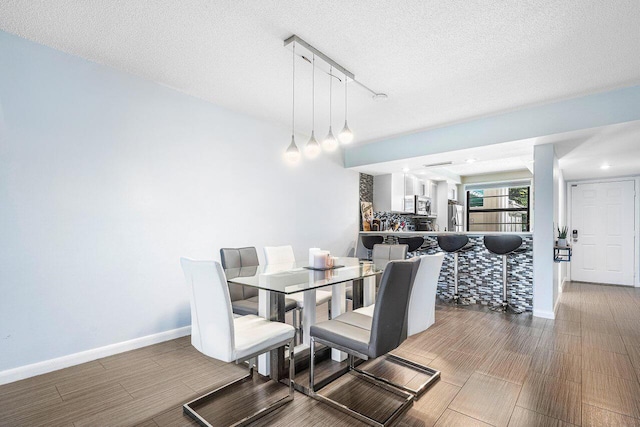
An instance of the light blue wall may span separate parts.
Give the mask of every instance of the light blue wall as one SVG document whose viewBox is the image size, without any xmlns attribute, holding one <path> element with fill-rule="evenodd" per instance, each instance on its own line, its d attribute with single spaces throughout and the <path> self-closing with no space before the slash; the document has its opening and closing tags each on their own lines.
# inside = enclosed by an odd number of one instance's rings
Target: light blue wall
<svg viewBox="0 0 640 427">
<path fill-rule="evenodd" d="M 190 325 L 189 305 L 179 262 L 180 256 L 217 260 L 219 247 L 293 244 L 297 256 L 303 257 L 309 247 L 321 247 L 343 256 L 353 244 L 358 230 L 358 173 L 344 169 L 340 152 L 294 167 L 286 166 L 281 155 L 291 139 L 287 129 L 246 117 L 133 76 L 0 32 L 0 371 L 18 367 Z"/>
<path fill-rule="evenodd" d="M 513 112 L 414 133 L 347 149 L 345 153 L 345 167 L 352 167 L 408 158 L 536 137 L 636 120 L 640 120 L 640 85 L 611 91 L 523 109 Z"/>
</svg>

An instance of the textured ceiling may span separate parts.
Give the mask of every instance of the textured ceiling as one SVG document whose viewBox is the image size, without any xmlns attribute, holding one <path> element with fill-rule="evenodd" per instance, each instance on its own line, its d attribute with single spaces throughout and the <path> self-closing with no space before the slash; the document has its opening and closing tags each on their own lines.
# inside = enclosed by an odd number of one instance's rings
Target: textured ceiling
<svg viewBox="0 0 640 427">
<path fill-rule="evenodd" d="M 155 81 L 231 109 L 290 126 L 291 100 L 291 56 L 281 41 L 295 33 L 345 66 L 364 84 L 390 96 L 387 102 L 374 102 L 368 93 L 357 87 L 350 88 L 349 121 L 359 143 L 538 104 L 640 83 L 640 3 L 636 0 L 543 0 L 531 1 L 465 0 L 443 1 L 428 0 L 396 2 L 327 0 L 318 3 L 286 0 L 236 1 L 133 1 L 75 0 L 27 1 L 5 0 L 0 3 L 0 29 L 52 47 Z M 297 129 L 304 135 L 310 132 L 310 66 L 299 60 Z M 325 135 L 328 124 L 328 78 L 317 76 L 316 135 Z M 343 113 L 342 90 L 334 86 L 334 127 L 340 128 Z"/>
</svg>

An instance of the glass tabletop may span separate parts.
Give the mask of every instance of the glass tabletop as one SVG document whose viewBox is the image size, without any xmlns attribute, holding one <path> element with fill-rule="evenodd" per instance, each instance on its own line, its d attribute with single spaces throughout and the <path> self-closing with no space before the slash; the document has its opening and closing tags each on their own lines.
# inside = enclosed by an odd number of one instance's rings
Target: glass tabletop
<svg viewBox="0 0 640 427">
<path fill-rule="evenodd" d="M 326 270 L 314 270 L 308 269 L 308 262 L 302 262 L 279 264 L 273 264 L 249 267 L 226 269 L 227 282 L 285 294 L 290 294 L 340 283 L 380 274 L 383 270 L 370 261 L 361 261 L 357 258 L 345 258 L 336 259 L 336 265 L 343 267 Z"/>
</svg>

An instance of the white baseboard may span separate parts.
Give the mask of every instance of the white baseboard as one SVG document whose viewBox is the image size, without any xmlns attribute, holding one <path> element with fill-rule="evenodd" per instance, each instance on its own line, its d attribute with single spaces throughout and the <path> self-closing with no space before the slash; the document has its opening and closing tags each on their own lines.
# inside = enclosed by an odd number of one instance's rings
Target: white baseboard
<svg viewBox="0 0 640 427">
<path fill-rule="evenodd" d="M 566 276 L 564 279 L 563 277 L 560 287 L 560 292 L 563 292 L 564 290 L 564 286 L 566 282 L 570 281 Z M 557 306 L 557 301 L 556 304 Z M 558 299 L 559 301 L 559 298 Z"/>
<path fill-rule="evenodd" d="M 533 311 L 533 316 L 548 319 L 555 319 L 555 313 L 551 311 L 540 310 L 536 310 L 535 307 Z"/>
<path fill-rule="evenodd" d="M 97 348 L 80 352 L 11 369 L 0 371 L 0 385 L 39 375 L 113 355 L 170 340 L 191 334 L 191 326 L 184 327 L 171 330 Z"/>
</svg>

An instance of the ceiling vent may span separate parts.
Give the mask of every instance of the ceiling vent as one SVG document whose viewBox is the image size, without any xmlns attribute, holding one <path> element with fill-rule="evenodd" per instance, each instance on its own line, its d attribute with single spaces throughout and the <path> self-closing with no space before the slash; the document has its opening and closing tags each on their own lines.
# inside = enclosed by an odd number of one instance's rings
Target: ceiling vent
<svg viewBox="0 0 640 427">
<path fill-rule="evenodd" d="M 429 164 L 424 164 L 423 167 L 426 168 L 437 167 L 441 166 L 452 165 L 453 163 L 452 161 L 448 161 L 446 162 L 435 163 Z"/>
</svg>

